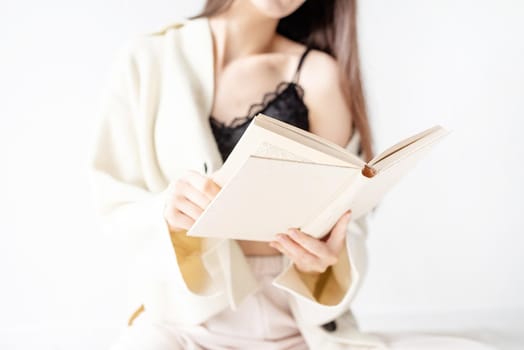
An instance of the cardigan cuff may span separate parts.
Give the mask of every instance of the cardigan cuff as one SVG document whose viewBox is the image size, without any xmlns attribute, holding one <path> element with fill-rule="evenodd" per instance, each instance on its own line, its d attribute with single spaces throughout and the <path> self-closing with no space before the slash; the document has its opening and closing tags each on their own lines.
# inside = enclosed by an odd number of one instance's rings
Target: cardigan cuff
<svg viewBox="0 0 524 350">
<path fill-rule="evenodd" d="M 347 309 L 359 288 L 361 281 L 361 277 L 365 271 L 365 234 L 361 227 L 352 221 L 348 226 L 349 233 L 346 238 L 346 243 L 341 252 L 337 263 L 318 276 L 312 276 L 298 271 L 291 261 L 288 266 L 273 282 L 275 286 L 288 292 L 292 300 L 296 305 L 301 318 L 306 322 L 320 325 L 330 322 Z"/>
</svg>

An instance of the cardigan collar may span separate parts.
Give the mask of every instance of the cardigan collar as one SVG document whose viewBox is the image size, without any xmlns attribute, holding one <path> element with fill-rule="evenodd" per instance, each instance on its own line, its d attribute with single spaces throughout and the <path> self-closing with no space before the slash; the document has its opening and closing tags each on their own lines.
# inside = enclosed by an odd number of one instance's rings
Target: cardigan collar
<svg viewBox="0 0 524 350">
<path fill-rule="evenodd" d="M 159 89 L 163 93 L 159 103 L 159 111 L 156 122 L 158 143 L 156 149 L 160 149 L 159 160 L 167 177 L 175 177 L 182 168 L 207 169 L 208 175 L 222 167 L 223 162 L 209 122 L 214 96 L 214 52 L 212 35 L 209 20 L 205 17 L 172 23 L 149 34 L 162 36 L 164 48 L 159 79 L 161 81 Z M 172 155 L 173 150 L 179 150 L 177 162 L 173 162 Z"/>
<path fill-rule="evenodd" d="M 197 80 L 202 83 L 199 88 L 193 91 L 195 98 L 201 101 L 201 113 L 199 113 L 199 121 L 205 136 L 201 139 L 205 144 L 203 149 L 207 150 L 206 158 L 207 172 L 211 173 L 219 169 L 223 164 L 219 149 L 211 128 L 209 121 L 213 105 L 215 85 L 215 54 L 213 37 L 208 18 L 202 17 L 187 21 L 186 28 L 180 33 L 187 35 L 187 40 L 183 40 L 187 46 L 185 52 L 189 61 L 194 63 L 197 69 L 194 70 Z M 193 49 L 197 44 L 200 48 L 199 50 Z M 192 32 L 194 32 L 194 38 Z"/>
</svg>

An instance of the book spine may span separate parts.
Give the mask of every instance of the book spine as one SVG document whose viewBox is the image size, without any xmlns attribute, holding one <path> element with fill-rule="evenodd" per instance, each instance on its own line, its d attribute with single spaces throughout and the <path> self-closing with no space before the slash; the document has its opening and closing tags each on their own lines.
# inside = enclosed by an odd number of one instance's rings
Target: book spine
<svg viewBox="0 0 524 350">
<path fill-rule="evenodd" d="M 316 217 L 301 227 L 302 231 L 307 233 L 316 238 L 320 238 L 326 235 L 336 223 L 341 216 L 348 210 L 351 209 L 351 206 L 360 190 L 365 184 L 369 180 L 360 173 L 352 179 L 351 183 L 345 188 L 335 200 Z"/>
</svg>

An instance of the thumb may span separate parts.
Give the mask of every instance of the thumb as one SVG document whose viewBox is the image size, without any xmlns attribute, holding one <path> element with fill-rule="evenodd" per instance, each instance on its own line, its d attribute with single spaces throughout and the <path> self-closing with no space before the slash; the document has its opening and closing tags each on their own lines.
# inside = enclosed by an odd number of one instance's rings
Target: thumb
<svg viewBox="0 0 524 350">
<path fill-rule="evenodd" d="M 351 210 L 347 210 L 346 213 L 341 216 L 337 222 L 333 227 L 330 235 L 326 243 L 330 246 L 333 250 L 338 252 L 341 249 L 345 239 L 347 230 L 347 225 L 349 224 L 351 217 Z"/>
</svg>

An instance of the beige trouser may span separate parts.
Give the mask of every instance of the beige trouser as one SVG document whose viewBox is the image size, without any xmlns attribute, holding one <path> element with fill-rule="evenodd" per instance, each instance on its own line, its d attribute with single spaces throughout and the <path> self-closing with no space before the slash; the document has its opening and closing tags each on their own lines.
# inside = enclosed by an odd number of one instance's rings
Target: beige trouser
<svg viewBox="0 0 524 350">
<path fill-rule="evenodd" d="M 147 310 L 136 319 L 133 324 L 125 330 L 118 341 L 110 350 L 141 350 L 210 349 L 289 350 L 303 350 L 307 347 L 297 327 L 288 305 L 287 297 L 285 292 L 273 286 L 272 281 L 283 269 L 281 256 L 258 257 L 248 255 L 247 260 L 260 285 L 260 289 L 255 293 L 249 296 L 241 303 L 236 311 L 226 309 L 203 324 L 198 326 L 188 327 L 176 327 L 165 324 L 154 323 L 148 319 Z"/>
<path fill-rule="evenodd" d="M 118 341 L 110 350 L 210 350 L 237 349 L 260 350 L 301 350 L 308 349 L 297 327 L 289 309 L 285 293 L 271 284 L 276 275 L 282 271 L 282 260 L 280 256 L 268 257 L 253 257 L 248 256 L 247 260 L 261 286 L 260 290 L 245 299 L 236 311 L 225 310 L 201 325 L 181 328 L 166 324 L 155 323 L 148 318 L 147 310 L 136 319 L 132 326 L 126 328 Z M 459 337 L 412 334 L 388 334 L 384 333 L 379 335 L 388 343 L 387 350 L 491 350 L 495 349 L 477 342 Z M 368 347 L 350 346 L 340 344 L 340 350 L 364 350 Z"/>
</svg>

